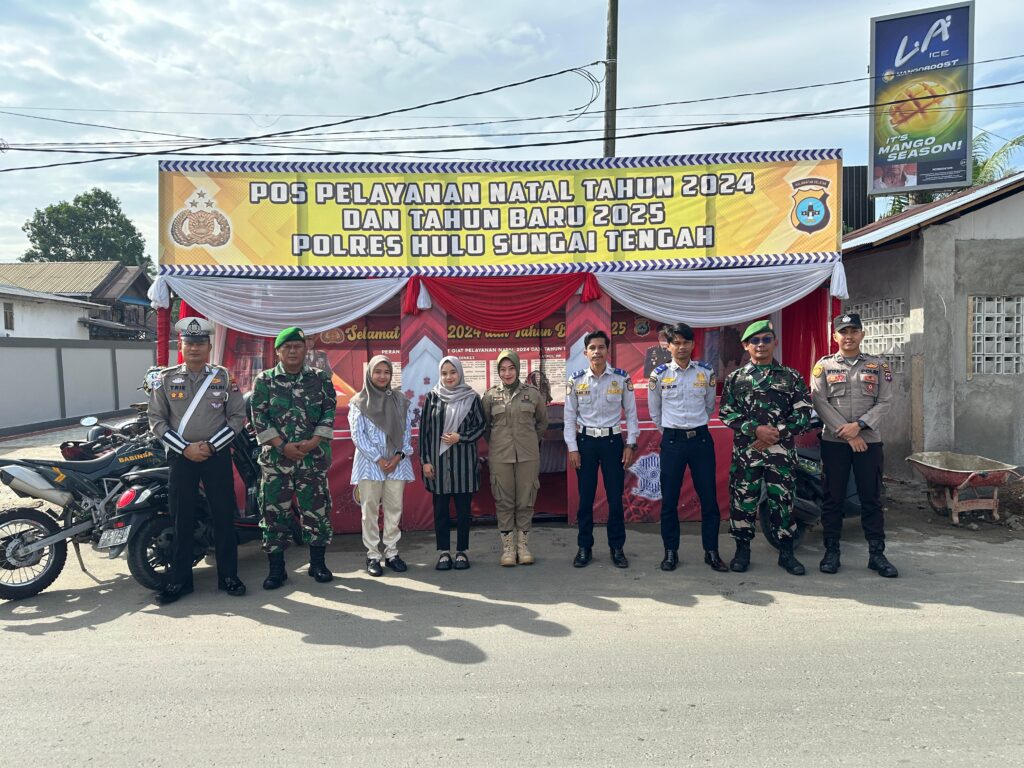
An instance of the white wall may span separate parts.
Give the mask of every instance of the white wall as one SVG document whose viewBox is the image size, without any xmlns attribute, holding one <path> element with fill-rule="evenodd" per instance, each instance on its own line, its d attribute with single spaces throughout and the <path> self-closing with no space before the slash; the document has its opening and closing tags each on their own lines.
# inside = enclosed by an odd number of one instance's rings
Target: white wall
<svg viewBox="0 0 1024 768">
<path fill-rule="evenodd" d="M 58 302 L 41 302 L 9 297 L 0 296 L 0 309 L 3 304 L 10 303 L 14 304 L 14 329 L 0 328 L 0 336 L 28 338 L 77 339 L 89 340 L 89 329 L 77 321 L 81 318 L 88 317 L 88 308 L 77 305 L 65 304 Z M 0 325 L 3 325 L 3 317 L 0 313 Z"/>
</svg>

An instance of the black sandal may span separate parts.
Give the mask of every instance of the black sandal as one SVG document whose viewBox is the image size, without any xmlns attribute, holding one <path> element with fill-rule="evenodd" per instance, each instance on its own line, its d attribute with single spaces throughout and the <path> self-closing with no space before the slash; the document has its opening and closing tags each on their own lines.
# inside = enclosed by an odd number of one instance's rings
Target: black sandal
<svg viewBox="0 0 1024 768">
<path fill-rule="evenodd" d="M 470 563 L 468 557 L 465 552 L 459 551 L 456 555 L 454 561 L 454 568 L 457 570 L 464 570 L 470 568 Z"/>
<path fill-rule="evenodd" d="M 440 555 L 434 570 L 444 571 L 451 570 L 453 566 L 452 558 L 449 552 L 444 552 Z"/>
</svg>

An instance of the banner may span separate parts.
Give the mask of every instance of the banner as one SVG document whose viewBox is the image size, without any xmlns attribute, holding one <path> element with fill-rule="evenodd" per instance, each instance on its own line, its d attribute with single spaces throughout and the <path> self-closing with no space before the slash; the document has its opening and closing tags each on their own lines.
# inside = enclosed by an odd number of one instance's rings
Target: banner
<svg viewBox="0 0 1024 768">
<path fill-rule="evenodd" d="M 172 161 L 160 163 L 160 262 L 162 274 L 319 276 L 498 275 L 721 267 L 828 261 L 839 257 L 841 229 L 841 154 L 838 149 L 533 162 L 385 164 Z"/>
<path fill-rule="evenodd" d="M 871 55 L 871 101 L 873 105 L 870 135 L 872 174 L 871 195 L 885 195 L 918 190 L 969 187 L 972 181 L 971 147 L 972 129 L 973 47 L 974 1 L 937 7 L 918 12 L 872 18 Z"/>
</svg>

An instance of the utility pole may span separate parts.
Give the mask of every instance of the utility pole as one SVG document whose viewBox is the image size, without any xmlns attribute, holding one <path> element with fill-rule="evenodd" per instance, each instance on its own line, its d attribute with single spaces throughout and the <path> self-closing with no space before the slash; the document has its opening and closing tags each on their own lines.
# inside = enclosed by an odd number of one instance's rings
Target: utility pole
<svg viewBox="0 0 1024 768">
<path fill-rule="evenodd" d="M 604 157 L 615 157 L 616 107 L 617 49 L 618 0 L 608 0 L 605 94 L 604 145 Z"/>
</svg>

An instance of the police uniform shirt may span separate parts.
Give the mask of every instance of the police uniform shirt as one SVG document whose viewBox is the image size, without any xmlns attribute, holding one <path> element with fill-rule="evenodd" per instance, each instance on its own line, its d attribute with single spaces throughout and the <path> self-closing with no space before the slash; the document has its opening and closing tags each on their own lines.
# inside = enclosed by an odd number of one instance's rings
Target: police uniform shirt
<svg viewBox="0 0 1024 768">
<path fill-rule="evenodd" d="M 606 365 L 605 369 L 599 377 L 589 368 L 573 373 L 568 383 L 564 412 L 564 439 L 570 452 L 578 451 L 577 430 L 585 427 L 600 428 L 619 427 L 624 410 L 627 424 L 627 444 L 635 444 L 639 434 L 639 425 L 633 385 L 626 371 Z"/>
<path fill-rule="evenodd" d="M 822 438 L 826 440 L 845 442 L 834 433 L 844 424 L 863 420 L 871 429 L 861 431 L 859 436 L 869 443 L 882 442 L 882 437 L 879 428 L 890 408 L 892 374 L 887 362 L 879 357 L 861 354 L 850 364 L 841 352 L 821 358 L 812 369 L 811 388 L 813 406 L 825 425 Z"/>
<path fill-rule="evenodd" d="M 183 453 L 188 444 L 195 442 L 209 442 L 217 452 L 227 445 L 244 426 L 245 418 L 244 399 L 236 386 L 232 385 L 227 368 L 206 364 L 200 372 L 191 373 L 185 364 L 161 370 L 151 393 L 148 413 L 151 430 L 173 451 Z M 179 425 L 205 380 L 213 372 L 214 377 L 190 416 L 183 432 L 179 432 Z"/>
<path fill-rule="evenodd" d="M 716 386 L 715 374 L 711 366 L 703 362 L 691 360 L 686 368 L 681 368 L 674 360 L 653 369 L 648 384 L 648 405 L 651 419 L 662 432 L 666 427 L 689 430 L 706 425 L 715 406 Z"/>
<path fill-rule="evenodd" d="M 540 459 L 540 444 L 548 425 L 547 407 L 540 390 L 532 385 L 521 382 L 513 390 L 501 383 L 487 390 L 481 400 L 487 428 L 485 436 L 488 442 L 489 460 L 493 462 L 510 463 Z"/>
</svg>

